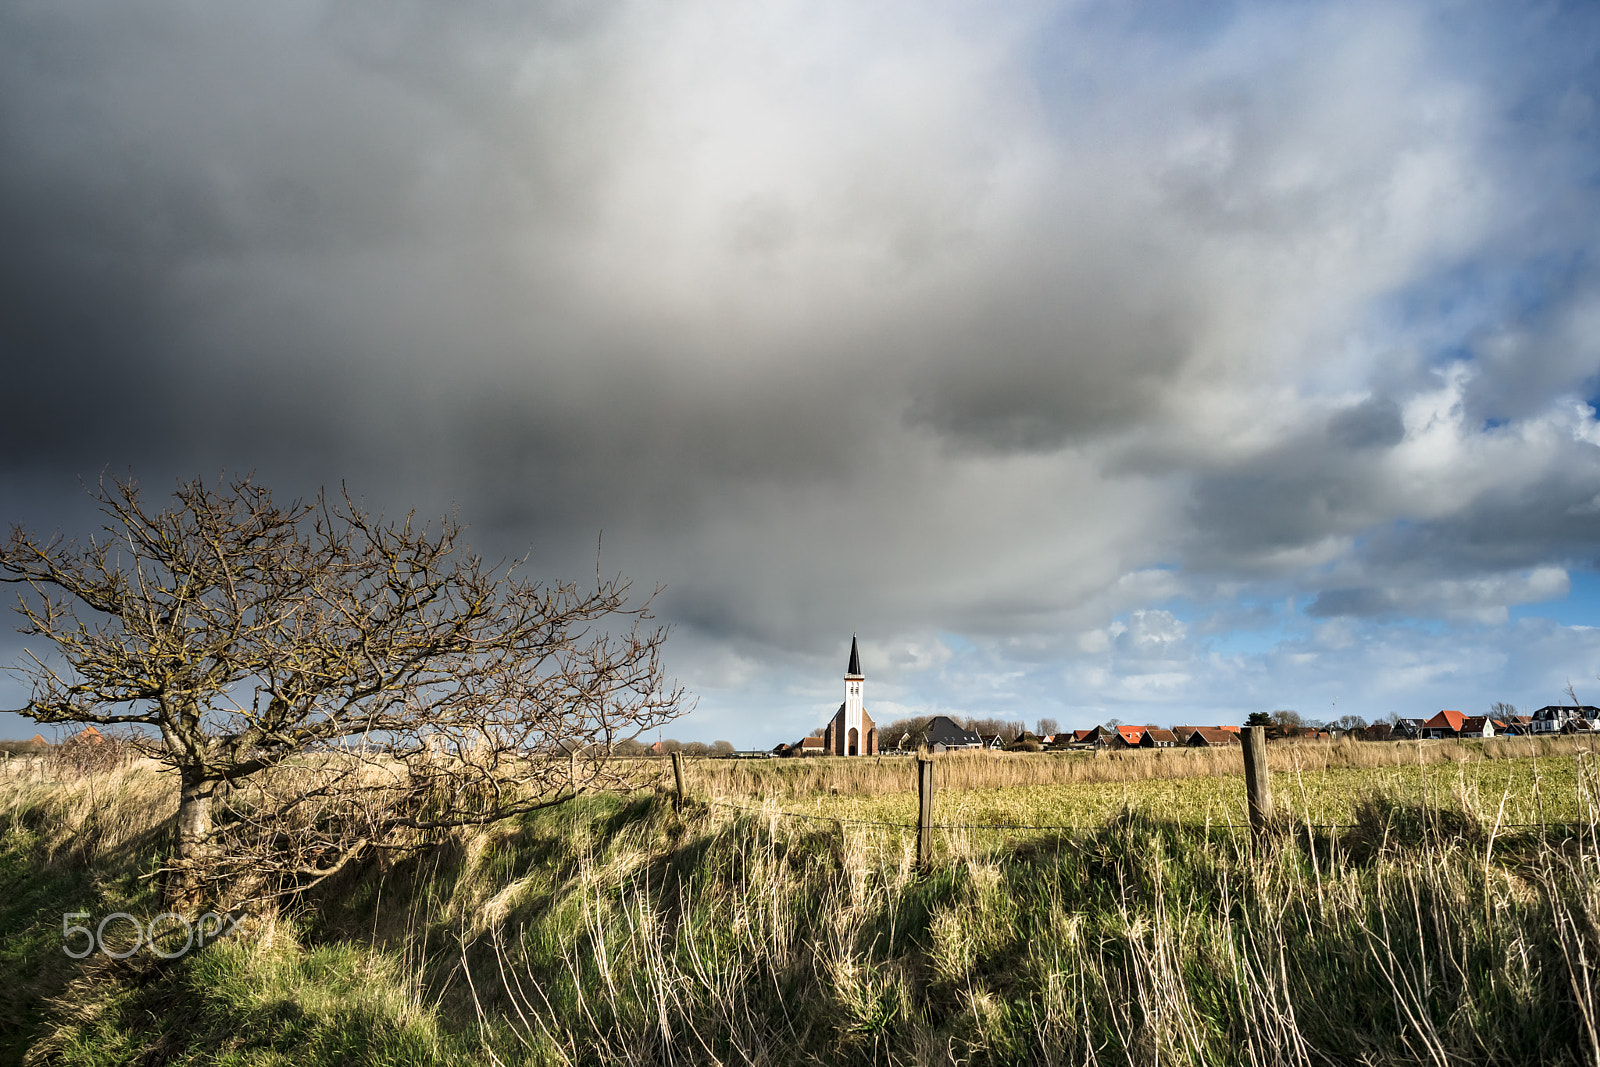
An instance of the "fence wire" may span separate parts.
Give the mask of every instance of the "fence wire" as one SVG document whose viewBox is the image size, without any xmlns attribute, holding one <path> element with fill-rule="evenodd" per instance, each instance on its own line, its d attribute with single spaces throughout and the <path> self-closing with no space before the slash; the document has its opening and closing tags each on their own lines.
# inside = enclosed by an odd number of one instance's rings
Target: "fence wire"
<svg viewBox="0 0 1600 1067">
<path fill-rule="evenodd" d="M 894 822 L 797 812 L 735 804 L 726 801 L 708 800 L 704 804 L 765 817 L 777 817 L 844 825 L 864 826 L 907 831 L 917 831 L 920 824 L 913 822 Z M 1067 831 L 1090 832 L 1104 829 L 1106 824 L 956 824 L 933 823 L 928 829 L 945 831 L 968 830 L 1011 832 Z M 1568 830 L 1590 828 L 1588 822 L 1494 823 L 1494 831 L 1523 829 Z M 1322 824 L 1293 820 L 1292 829 L 1331 830 L 1346 830 L 1362 828 L 1360 823 Z M 1207 823 L 1206 829 L 1225 829 L 1232 832 L 1242 832 L 1250 829 L 1248 822 L 1237 823 Z"/>
</svg>

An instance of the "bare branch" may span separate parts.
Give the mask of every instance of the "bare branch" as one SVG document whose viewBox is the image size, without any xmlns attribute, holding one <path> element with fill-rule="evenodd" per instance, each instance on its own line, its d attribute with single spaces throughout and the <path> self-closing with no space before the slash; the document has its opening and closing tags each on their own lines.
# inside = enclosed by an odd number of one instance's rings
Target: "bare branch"
<svg viewBox="0 0 1600 1067">
<path fill-rule="evenodd" d="M 490 567 L 462 545 L 463 528 L 452 515 L 432 524 L 370 517 L 347 491 L 278 506 L 266 489 L 247 477 L 210 484 L 180 484 L 167 508 L 150 510 L 132 478 L 99 483 L 106 536 L 84 544 L 37 538 L 16 527 L 0 549 L 0 579 L 19 586 L 23 631 L 51 641 L 62 666 L 31 658 L 18 668 L 34 688 L 26 713 L 40 722 L 86 722 L 154 728 L 134 742 L 178 771 L 181 792 L 176 869 L 191 892 L 219 883 L 273 883 L 277 893 L 325 876 L 365 850 L 416 847 L 444 828 L 495 821 L 598 789 L 629 788 L 636 780 L 630 764 L 610 759 L 613 744 L 678 716 L 688 706 L 683 688 L 667 681 L 660 656 L 666 630 L 645 628 L 653 596 L 630 606 L 627 580 L 597 572 L 594 588 L 528 581 L 508 567 Z M 584 753 L 580 775 L 569 764 L 574 750 Z"/>
</svg>

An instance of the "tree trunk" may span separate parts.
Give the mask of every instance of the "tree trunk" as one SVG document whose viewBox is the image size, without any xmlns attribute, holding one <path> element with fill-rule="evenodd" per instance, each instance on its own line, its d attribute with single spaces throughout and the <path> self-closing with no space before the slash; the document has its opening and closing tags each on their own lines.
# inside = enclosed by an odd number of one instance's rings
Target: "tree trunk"
<svg viewBox="0 0 1600 1067">
<path fill-rule="evenodd" d="M 201 895 L 208 863 L 211 827 L 211 805 L 214 783 L 189 767 L 180 769 L 181 779 L 174 876 L 169 883 L 168 894 L 174 904 L 195 904 Z"/>
</svg>

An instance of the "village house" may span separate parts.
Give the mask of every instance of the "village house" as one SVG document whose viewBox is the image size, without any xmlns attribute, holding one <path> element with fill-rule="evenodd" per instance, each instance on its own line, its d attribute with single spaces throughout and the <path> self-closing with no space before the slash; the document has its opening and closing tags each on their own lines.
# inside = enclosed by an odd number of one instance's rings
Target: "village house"
<svg viewBox="0 0 1600 1067">
<path fill-rule="evenodd" d="M 824 740 L 821 736 L 809 736 L 791 744 L 780 744 L 774 748 L 773 754 L 785 757 L 816 756 L 825 755 Z"/>
<path fill-rule="evenodd" d="M 1090 729 L 1076 730 L 1072 732 L 1071 743 L 1074 747 L 1078 747 L 1098 749 L 1106 747 L 1110 742 L 1112 732 L 1099 725 Z"/>
<path fill-rule="evenodd" d="M 1586 732 L 1592 730 L 1591 724 L 1600 718 L 1600 708 L 1583 705 L 1549 705 L 1536 710 L 1531 717 L 1531 732 L 1535 734 Z"/>
<path fill-rule="evenodd" d="M 1460 710 L 1440 710 L 1423 724 L 1422 737 L 1430 739 L 1438 739 L 1458 737 L 1466 716 Z"/>
<path fill-rule="evenodd" d="M 957 749 L 972 749 L 984 747 L 983 742 L 978 734 L 960 726 L 950 717 L 941 715 L 933 718 L 928 725 L 926 732 L 926 743 L 936 752 Z"/>
<path fill-rule="evenodd" d="M 1167 748 L 1180 747 L 1180 743 L 1173 731 L 1150 726 L 1145 729 L 1140 745 L 1145 748 Z"/>
<path fill-rule="evenodd" d="M 1242 744 L 1240 735 L 1237 729 L 1230 730 L 1224 727 L 1194 727 L 1190 735 L 1186 747 L 1223 747 Z"/>
<path fill-rule="evenodd" d="M 1142 726 L 1126 725 L 1119 724 L 1111 728 L 1111 734 L 1109 747 L 1119 749 L 1140 747 L 1146 727 Z"/>
</svg>

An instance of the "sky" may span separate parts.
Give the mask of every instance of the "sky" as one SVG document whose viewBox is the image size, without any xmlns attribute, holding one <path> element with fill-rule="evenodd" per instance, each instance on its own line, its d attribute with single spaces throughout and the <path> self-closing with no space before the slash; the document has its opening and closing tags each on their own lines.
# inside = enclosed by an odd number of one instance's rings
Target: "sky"
<svg viewBox="0 0 1600 1067">
<path fill-rule="evenodd" d="M 1593 4 L 1069 2 L 364 2 L 190 3 L 173 0 L 0 0 L 0 521 L 82 537 L 97 527 L 86 485 L 131 472 L 155 498 L 188 479 L 249 471 L 284 498 L 339 484 L 385 515 L 460 513 L 475 549 L 557 579 L 618 570 L 657 596 L 670 667 L 698 699 L 669 735 L 765 748 L 821 725 L 839 701 L 851 634 L 859 634 L 872 716 L 948 713 L 1085 726 L 1104 721 L 1211 724 L 1285 707 L 1313 719 L 1553 704 L 1567 685 L 1600 704 L 1600 8 Z M 26 686 L 0 677 L 0 708 L 25 704 Z M 16 663 L 25 639 L 5 629 L 0 662 Z M 0 736 L 28 736 L 33 724 L 0 714 Z"/>
</svg>

